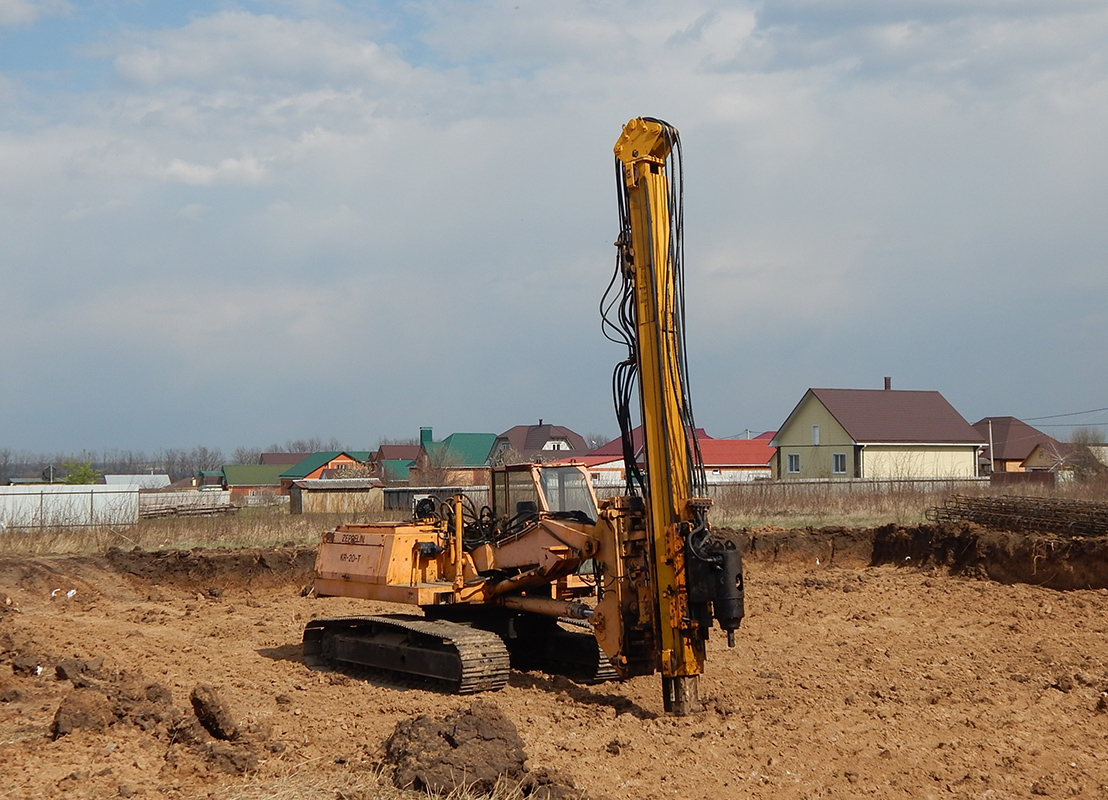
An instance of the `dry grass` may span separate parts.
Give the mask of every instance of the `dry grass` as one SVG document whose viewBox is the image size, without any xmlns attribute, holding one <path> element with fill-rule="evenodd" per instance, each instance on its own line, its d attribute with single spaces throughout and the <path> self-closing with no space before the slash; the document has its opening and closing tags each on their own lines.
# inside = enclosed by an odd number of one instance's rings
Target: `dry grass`
<svg viewBox="0 0 1108 800">
<path fill-rule="evenodd" d="M 735 487 L 714 504 L 710 515 L 714 525 L 733 527 L 762 527 L 773 526 L 793 528 L 838 526 L 847 527 L 874 527 L 886 524 L 912 525 L 924 523 L 927 508 L 941 505 L 952 494 L 980 496 L 1007 495 L 1049 496 L 1105 502 L 1108 498 L 1108 481 L 1086 481 L 1048 490 L 1033 486 L 993 488 L 987 483 L 974 486 L 941 483 L 929 486 L 905 482 L 890 482 L 883 484 L 861 486 L 830 483 L 758 483 Z"/>
<path fill-rule="evenodd" d="M 1108 477 L 1101 477 L 1047 491 L 1031 486 L 994 489 L 987 484 L 976 486 L 938 484 L 924 488 L 918 484 L 895 482 L 862 487 L 831 483 L 757 483 L 741 485 L 725 492 L 713 505 L 710 518 L 716 527 L 874 527 L 890 523 L 909 525 L 924 523 L 926 509 L 940 505 L 952 494 L 993 495 L 1011 494 L 1040 495 L 1108 503 Z M 399 512 L 391 511 L 356 514 L 322 514 L 290 515 L 285 506 L 242 508 L 233 516 L 168 518 L 144 520 L 133 526 L 35 529 L 7 529 L 0 537 L 0 554 L 26 554 L 39 555 L 104 552 L 108 547 L 162 549 L 265 547 L 279 545 L 315 546 L 322 532 L 344 523 L 394 520 Z"/>
<path fill-rule="evenodd" d="M 524 794 L 517 782 L 504 780 L 490 793 L 480 793 L 462 785 L 445 794 L 430 794 L 394 788 L 381 770 L 369 765 L 354 765 L 343 768 L 321 770 L 318 764 L 313 764 L 311 769 L 291 768 L 284 774 L 277 777 L 254 776 L 241 783 L 226 787 L 210 796 L 215 800 L 429 800 L 523 800 Z"/>
<path fill-rule="evenodd" d="M 315 546 L 322 532 L 343 523 L 373 521 L 387 518 L 382 513 L 362 514 L 290 515 L 284 507 L 240 509 L 235 515 L 208 517 L 177 517 L 143 520 L 131 526 L 77 527 L 34 529 L 8 529 L 0 537 L 0 554 L 24 554 L 43 555 L 69 553 L 99 553 L 113 546 L 128 549 L 139 547 L 145 550 L 227 547 L 265 547 L 285 544 Z"/>
</svg>

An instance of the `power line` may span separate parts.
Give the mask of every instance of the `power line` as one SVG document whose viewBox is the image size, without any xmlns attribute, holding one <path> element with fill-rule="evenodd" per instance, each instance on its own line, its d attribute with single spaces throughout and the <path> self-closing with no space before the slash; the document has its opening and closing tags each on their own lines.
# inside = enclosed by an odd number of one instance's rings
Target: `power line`
<svg viewBox="0 0 1108 800">
<path fill-rule="evenodd" d="M 1100 412 L 1104 411 L 1108 411 L 1108 407 L 1084 411 L 1074 412 L 1052 415 L 1042 416 L 1038 417 L 1024 418 L 1024 421 L 1030 421 L 1067 417 Z"/>
<path fill-rule="evenodd" d="M 1041 425 L 1038 427 L 1066 427 L 1071 428 L 1094 427 L 1102 426 L 1108 424 L 1108 422 L 1089 422 L 1085 423 L 1058 423 Z"/>
</svg>

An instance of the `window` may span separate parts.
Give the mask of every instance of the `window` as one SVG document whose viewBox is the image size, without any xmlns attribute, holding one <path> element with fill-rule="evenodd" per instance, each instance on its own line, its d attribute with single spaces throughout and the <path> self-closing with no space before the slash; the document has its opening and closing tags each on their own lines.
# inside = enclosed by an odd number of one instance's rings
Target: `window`
<svg viewBox="0 0 1108 800">
<path fill-rule="evenodd" d="M 844 453 L 834 453 L 832 456 L 832 472 L 835 474 L 846 474 L 847 469 L 846 454 Z"/>
<path fill-rule="evenodd" d="M 541 480 L 542 490 L 547 502 L 547 509 L 553 513 L 581 511 L 590 519 L 597 520 L 597 513 L 589 486 L 582 472 L 574 467 L 561 468 L 547 467 L 541 471 Z"/>
<path fill-rule="evenodd" d="M 819 439 L 819 425 L 812 425 L 812 446 L 818 446 L 820 442 Z"/>
<path fill-rule="evenodd" d="M 787 454 L 787 473 L 800 473 L 800 454 Z"/>
</svg>

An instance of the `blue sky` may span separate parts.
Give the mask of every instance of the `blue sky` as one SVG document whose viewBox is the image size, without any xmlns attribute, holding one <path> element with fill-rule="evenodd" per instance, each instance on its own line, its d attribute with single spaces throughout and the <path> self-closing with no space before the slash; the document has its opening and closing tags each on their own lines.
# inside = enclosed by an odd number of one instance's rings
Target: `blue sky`
<svg viewBox="0 0 1108 800">
<path fill-rule="evenodd" d="M 38 451 L 258 446 L 311 435 L 364 447 L 432 425 L 440 436 L 455 430 L 499 431 L 540 417 L 585 432 L 616 433 L 609 392 L 611 366 L 622 354 L 600 334 L 597 306 L 613 266 L 616 217 L 611 148 L 626 120 L 641 115 L 664 117 L 682 131 L 685 157 L 687 287 L 691 386 L 699 424 L 718 436 L 777 427 L 808 387 L 879 388 L 887 374 L 896 388 L 940 390 L 970 422 L 987 415 L 1043 416 L 1108 406 L 1108 225 L 1108 62 L 1108 7 L 1091 0 L 667 2 L 330 2 L 177 3 L 0 0 L 0 377 L 0 447 Z M 1067 424 L 1108 422 L 1102 413 L 1052 421 Z"/>
</svg>

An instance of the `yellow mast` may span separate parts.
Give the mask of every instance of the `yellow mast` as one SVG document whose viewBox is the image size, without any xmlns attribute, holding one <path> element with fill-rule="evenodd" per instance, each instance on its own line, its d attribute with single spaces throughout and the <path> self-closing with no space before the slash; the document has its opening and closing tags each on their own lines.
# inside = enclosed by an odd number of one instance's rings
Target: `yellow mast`
<svg viewBox="0 0 1108 800">
<path fill-rule="evenodd" d="M 690 502 L 688 436 L 681 414 L 682 387 L 675 301 L 677 275 L 671 242 L 669 192 L 665 164 L 677 131 L 659 121 L 636 118 L 627 123 L 613 150 L 622 167 L 630 226 L 630 243 L 624 243 L 624 269 L 633 273 L 637 363 L 647 475 L 647 521 L 656 572 L 655 599 L 661 647 L 661 669 L 666 710 L 681 714 L 699 710 L 697 676 L 703 671 L 705 648 L 690 618 L 686 581 L 684 541 L 679 525 L 693 522 L 693 506 Z"/>
</svg>

